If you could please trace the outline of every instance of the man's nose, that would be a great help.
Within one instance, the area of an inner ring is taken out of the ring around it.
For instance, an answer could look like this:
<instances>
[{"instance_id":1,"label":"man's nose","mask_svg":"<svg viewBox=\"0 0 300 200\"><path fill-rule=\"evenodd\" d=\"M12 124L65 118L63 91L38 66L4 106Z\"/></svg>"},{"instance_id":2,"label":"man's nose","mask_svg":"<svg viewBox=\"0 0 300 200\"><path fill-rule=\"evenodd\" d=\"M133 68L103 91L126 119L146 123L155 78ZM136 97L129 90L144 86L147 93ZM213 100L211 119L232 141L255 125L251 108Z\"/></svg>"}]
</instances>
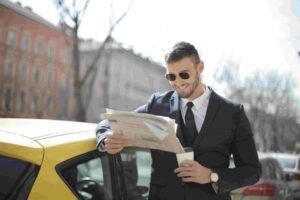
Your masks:
<instances>
[{"instance_id":1,"label":"man's nose","mask_svg":"<svg viewBox=\"0 0 300 200\"><path fill-rule=\"evenodd\" d=\"M184 82L183 78L182 80L179 76L177 77L176 78L173 82L175 83L173 84L180 85L184 83Z\"/></svg>"}]
</instances>

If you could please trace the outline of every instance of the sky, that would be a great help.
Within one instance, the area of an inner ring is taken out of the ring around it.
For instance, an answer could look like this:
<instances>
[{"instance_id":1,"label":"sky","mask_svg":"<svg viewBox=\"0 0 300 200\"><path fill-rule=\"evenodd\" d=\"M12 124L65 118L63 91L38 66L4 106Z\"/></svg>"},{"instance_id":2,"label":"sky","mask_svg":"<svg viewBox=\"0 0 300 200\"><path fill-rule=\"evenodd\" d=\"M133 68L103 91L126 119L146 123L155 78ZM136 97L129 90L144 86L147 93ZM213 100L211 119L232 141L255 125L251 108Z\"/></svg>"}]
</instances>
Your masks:
<instances>
[{"instance_id":1,"label":"sky","mask_svg":"<svg viewBox=\"0 0 300 200\"><path fill-rule=\"evenodd\" d=\"M229 59L239 63L242 67L242 74L247 75L258 69L277 69L284 72L289 72L295 76L299 75L296 79L300 80L300 57L297 53L300 48L300 0L183 0L135 0L126 16L114 30L113 37L127 48L131 48L136 52L155 61L163 64L163 55L173 44L179 41L187 41L193 43L198 49L205 64L204 77L208 82L212 81L212 75L217 68ZM116 20L128 7L130 0L91 0L83 19L79 34L82 38L89 38L101 41L105 38L111 21ZM52 0L19 0L23 5L32 7L35 12L54 24L58 24L58 13Z\"/></svg>"}]
</instances>

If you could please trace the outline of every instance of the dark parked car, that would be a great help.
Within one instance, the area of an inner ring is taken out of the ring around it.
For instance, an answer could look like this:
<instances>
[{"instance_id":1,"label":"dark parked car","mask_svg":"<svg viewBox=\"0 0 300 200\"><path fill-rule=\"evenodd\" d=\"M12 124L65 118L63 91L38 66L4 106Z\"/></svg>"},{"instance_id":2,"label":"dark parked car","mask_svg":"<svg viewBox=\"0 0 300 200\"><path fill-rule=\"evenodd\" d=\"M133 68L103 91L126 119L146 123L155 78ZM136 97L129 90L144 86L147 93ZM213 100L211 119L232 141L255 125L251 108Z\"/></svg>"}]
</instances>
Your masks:
<instances>
[{"instance_id":1,"label":"dark parked car","mask_svg":"<svg viewBox=\"0 0 300 200\"><path fill-rule=\"evenodd\" d=\"M265 154L259 154L259 157L262 169L262 176L256 184L249 186L237 189L232 192L232 200L293 200L293 193L287 182L282 168L277 160ZM232 162L230 167L234 167L234 163Z\"/></svg>"}]
</instances>

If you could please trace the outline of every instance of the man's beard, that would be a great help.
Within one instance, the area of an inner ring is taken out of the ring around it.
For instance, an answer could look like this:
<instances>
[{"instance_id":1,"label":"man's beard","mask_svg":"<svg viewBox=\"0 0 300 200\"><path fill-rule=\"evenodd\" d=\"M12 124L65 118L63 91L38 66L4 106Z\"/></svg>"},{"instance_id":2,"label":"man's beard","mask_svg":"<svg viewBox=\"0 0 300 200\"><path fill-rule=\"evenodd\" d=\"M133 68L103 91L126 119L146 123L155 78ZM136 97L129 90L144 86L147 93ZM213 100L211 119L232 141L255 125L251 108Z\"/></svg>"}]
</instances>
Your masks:
<instances>
[{"instance_id":1,"label":"man's beard","mask_svg":"<svg viewBox=\"0 0 300 200\"><path fill-rule=\"evenodd\" d=\"M200 78L196 78L196 80L192 83L191 87L192 87L190 92L186 94L181 94L178 90L177 93L178 93L180 97L184 98L188 98L192 96L196 91L196 90L200 83ZM198 77L199 77L197 73L196 75Z\"/></svg>"}]
</instances>

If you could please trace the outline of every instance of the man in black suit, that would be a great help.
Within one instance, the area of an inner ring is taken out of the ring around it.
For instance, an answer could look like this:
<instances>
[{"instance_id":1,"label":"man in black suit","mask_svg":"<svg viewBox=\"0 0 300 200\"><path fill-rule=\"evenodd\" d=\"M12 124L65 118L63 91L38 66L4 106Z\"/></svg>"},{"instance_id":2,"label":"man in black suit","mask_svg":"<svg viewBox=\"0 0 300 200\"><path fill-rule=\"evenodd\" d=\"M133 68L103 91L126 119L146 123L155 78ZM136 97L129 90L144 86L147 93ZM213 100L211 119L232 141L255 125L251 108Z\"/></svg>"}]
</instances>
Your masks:
<instances>
[{"instance_id":1,"label":"man in black suit","mask_svg":"<svg viewBox=\"0 0 300 200\"><path fill-rule=\"evenodd\" d=\"M178 125L177 132L177 136L181 143L185 147L192 147L194 154L194 160L188 160L183 162L178 166L175 154L157 150L151 150L152 160L152 170L150 186L149 199L154 200L230 200L230 190L256 183L260 176L260 167L255 145L249 122L241 104L232 102L220 96L209 87L202 82L200 76L204 68L204 63L200 58L196 49L192 44L184 42L179 42L166 54L165 61L167 66L166 73L166 77L174 90L160 94L154 93L147 103L136 110L136 112L147 113L169 117L175 119ZM104 120L98 126L96 131L98 143L97 146L101 151L105 150L112 155L119 152L127 145L127 138L111 133L108 122ZM228 168L231 155L233 156L236 168L232 169Z\"/></svg>"}]
</instances>

